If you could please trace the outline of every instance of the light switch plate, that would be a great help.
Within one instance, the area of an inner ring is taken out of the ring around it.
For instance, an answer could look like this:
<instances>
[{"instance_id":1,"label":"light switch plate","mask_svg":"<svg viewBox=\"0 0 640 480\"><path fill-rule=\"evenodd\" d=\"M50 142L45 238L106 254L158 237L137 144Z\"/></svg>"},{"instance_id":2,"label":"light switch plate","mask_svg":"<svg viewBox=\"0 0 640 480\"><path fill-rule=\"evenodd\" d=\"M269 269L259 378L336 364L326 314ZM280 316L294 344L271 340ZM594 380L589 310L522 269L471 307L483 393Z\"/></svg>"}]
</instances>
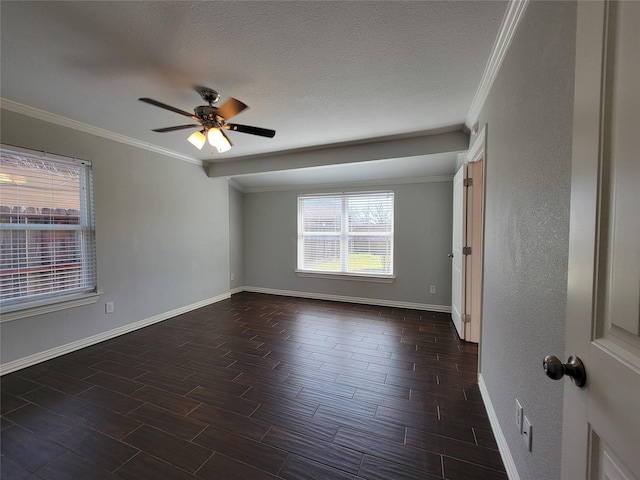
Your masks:
<instances>
[{"instance_id":1,"label":"light switch plate","mask_svg":"<svg viewBox=\"0 0 640 480\"><path fill-rule=\"evenodd\" d=\"M531 452L532 450L532 426L528 418L525 415L523 418L523 438L528 451Z\"/></svg>"},{"instance_id":2,"label":"light switch plate","mask_svg":"<svg viewBox=\"0 0 640 480\"><path fill-rule=\"evenodd\" d=\"M523 408L520 403L518 399L516 399L516 423L518 430L519 434L523 434Z\"/></svg>"}]
</instances>

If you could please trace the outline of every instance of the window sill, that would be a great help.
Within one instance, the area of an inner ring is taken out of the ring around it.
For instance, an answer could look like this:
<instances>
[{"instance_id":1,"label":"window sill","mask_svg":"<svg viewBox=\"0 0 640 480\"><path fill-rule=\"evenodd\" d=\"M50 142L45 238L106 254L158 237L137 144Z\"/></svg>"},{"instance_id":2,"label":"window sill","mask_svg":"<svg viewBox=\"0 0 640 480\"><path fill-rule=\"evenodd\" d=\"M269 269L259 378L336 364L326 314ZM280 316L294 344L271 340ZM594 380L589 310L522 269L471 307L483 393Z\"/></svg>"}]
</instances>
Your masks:
<instances>
[{"instance_id":1,"label":"window sill","mask_svg":"<svg viewBox=\"0 0 640 480\"><path fill-rule=\"evenodd\" d=\"M359 274L349 273L323 272L308 271L295 270L296 276L304 277L330 279L335 280L345 280L369 282L380 283L393 283L396 277L392 275Z\"/></svg>"},{"instance_id":2,"label":"window sill","mask_svg":"<svg viewBox=\"0 0 640 480\"><path fill-rule=\"evenodd\" d=\"M26 302L23 304L10 306L2 309L0 316L0 323L2 323L38 315L40 315L80 306L93 304L97 302L101 295L99 292L86 293L39 301Z\"/></svg>"}]
</instances>

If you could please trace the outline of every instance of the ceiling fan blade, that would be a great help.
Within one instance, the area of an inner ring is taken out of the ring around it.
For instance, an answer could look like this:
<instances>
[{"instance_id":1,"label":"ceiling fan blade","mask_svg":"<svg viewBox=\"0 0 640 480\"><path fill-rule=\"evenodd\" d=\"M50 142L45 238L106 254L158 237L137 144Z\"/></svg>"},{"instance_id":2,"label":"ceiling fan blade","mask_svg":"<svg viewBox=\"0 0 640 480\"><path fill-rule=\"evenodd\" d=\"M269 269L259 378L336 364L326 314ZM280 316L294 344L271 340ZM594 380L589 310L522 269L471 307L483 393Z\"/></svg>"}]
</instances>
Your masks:
<instances>
[{"instance_id":1,"label":"ceiling fan blade","mask_svg":"<svg viewBox=\"0 0 640 480\"><path fill-rule=\"evenodd\" d=\"M156 129L152 129L152 131L162 133L169 132L186 129L193 128L200 128L203 126L200 124L188 124L190 125L185 125L169 127L162 128Z\"/></svg>"},{"instance_id":2,"label":"ceiling fan blade","mask_svg":"<svg viewBox=\"0 0 640 480\"><path fill-rule=\"evenodd\" d=\"M224 104L217 108L217 114L223 118L223 119L227 120L249 107L241 101L231 97L226 100Z\"/></svg>"},{"instance_id":3,"label":"ceiling fan blade","mask_svg":"<svg viewBox=\"0 0 640 480\"><path fill-rule=\"evenodd\" d=\"M171 106L160 102L150 98L139 98L140 101L171 111L197 120L199 119L195 115Z\"/></svg>"},{"instance_id":4,"label":"ceiling fan blade","mask_svg":"<svg viewBox=\"0 0 640 480\"><path fill-rule=\"evenodd\" d=\"M275 137L276 131L274 130L266 129L252 126L235 124L227 124L228 129L235 131L271 138Z\"/></svg>"}]
</instances>

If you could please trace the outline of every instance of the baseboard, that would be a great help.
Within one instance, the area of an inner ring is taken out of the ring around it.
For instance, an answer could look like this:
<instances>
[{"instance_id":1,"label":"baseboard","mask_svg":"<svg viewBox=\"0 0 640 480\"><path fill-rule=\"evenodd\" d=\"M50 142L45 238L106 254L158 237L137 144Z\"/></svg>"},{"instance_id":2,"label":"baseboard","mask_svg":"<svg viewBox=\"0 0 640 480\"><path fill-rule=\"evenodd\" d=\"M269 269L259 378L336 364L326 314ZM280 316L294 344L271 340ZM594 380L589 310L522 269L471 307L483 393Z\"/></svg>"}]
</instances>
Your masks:
<instances>
[{"instance_id":1,"label":"baseboard","mask_svg":"<svg viewBox=\"0 0 640 480\"><path fill-rule=\"evenodd\" d=\"M391 307L450 313L452 307L444 305L437 305L407 302L373 298L344 296L309 292L305 292L275 289L259 287L246 286L235 290L284 296L325 300L361 304Z\"/></svg>"},{"instance_id":2,"label":"baseboard","mask_svg":"<svg viewBox=\"0 0 640 480\"><path fill-rule=\"evenodd\" d=\"M243 287L237 287L230 290L230 295L233 295L245 291L245 288Z\"/></svg>"},{"instance_id":3,"label":"baseboard","mask_svg":"<svg viewBox=\"0 0 640 480\"><path fill-rule=\"evenodd\" d=\"M31 366L36 364L98 343L139 329L168 319L181 314L230 298L230 293L227 293L198 302L166 312L92 336L41 352L9 362L0 365L0 376Z\"/></svg>"},{"instance_id":4,"label":"baseboard","mask_svg":"<svg viewBox=\"0 0 640 480\"><path fill-rule=\"evenodd\" d=\"M489 393L481 373L478 376L478 381L479 387L493 432L509 479L512 480L520 480L516 467L505 437L498 420L497 416L490 399Z\"/></svg>"}]
</instances>

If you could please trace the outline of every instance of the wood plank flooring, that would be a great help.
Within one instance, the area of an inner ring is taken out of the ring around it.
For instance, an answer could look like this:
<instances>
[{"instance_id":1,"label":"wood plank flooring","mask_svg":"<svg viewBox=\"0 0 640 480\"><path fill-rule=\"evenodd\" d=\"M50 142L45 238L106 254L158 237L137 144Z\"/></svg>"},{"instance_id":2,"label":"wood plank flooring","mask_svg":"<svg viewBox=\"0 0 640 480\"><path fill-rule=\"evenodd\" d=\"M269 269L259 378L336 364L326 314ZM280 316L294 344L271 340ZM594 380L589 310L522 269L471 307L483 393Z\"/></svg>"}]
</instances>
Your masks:
<instances>
[{"instance_id":1,"label":"wood plank flooring","mask_svg":"<svg viewBox=\"0 0 640 480\"><path fill-rule=\"evenodd\" d=\"M229 299L2 377L1 385L1 479L191 479L254 480L285 479L450 479L507 479L476 382L477 346L459 341L448 314L368 306L240 292Z\"/></svg>"}]
</instances>

